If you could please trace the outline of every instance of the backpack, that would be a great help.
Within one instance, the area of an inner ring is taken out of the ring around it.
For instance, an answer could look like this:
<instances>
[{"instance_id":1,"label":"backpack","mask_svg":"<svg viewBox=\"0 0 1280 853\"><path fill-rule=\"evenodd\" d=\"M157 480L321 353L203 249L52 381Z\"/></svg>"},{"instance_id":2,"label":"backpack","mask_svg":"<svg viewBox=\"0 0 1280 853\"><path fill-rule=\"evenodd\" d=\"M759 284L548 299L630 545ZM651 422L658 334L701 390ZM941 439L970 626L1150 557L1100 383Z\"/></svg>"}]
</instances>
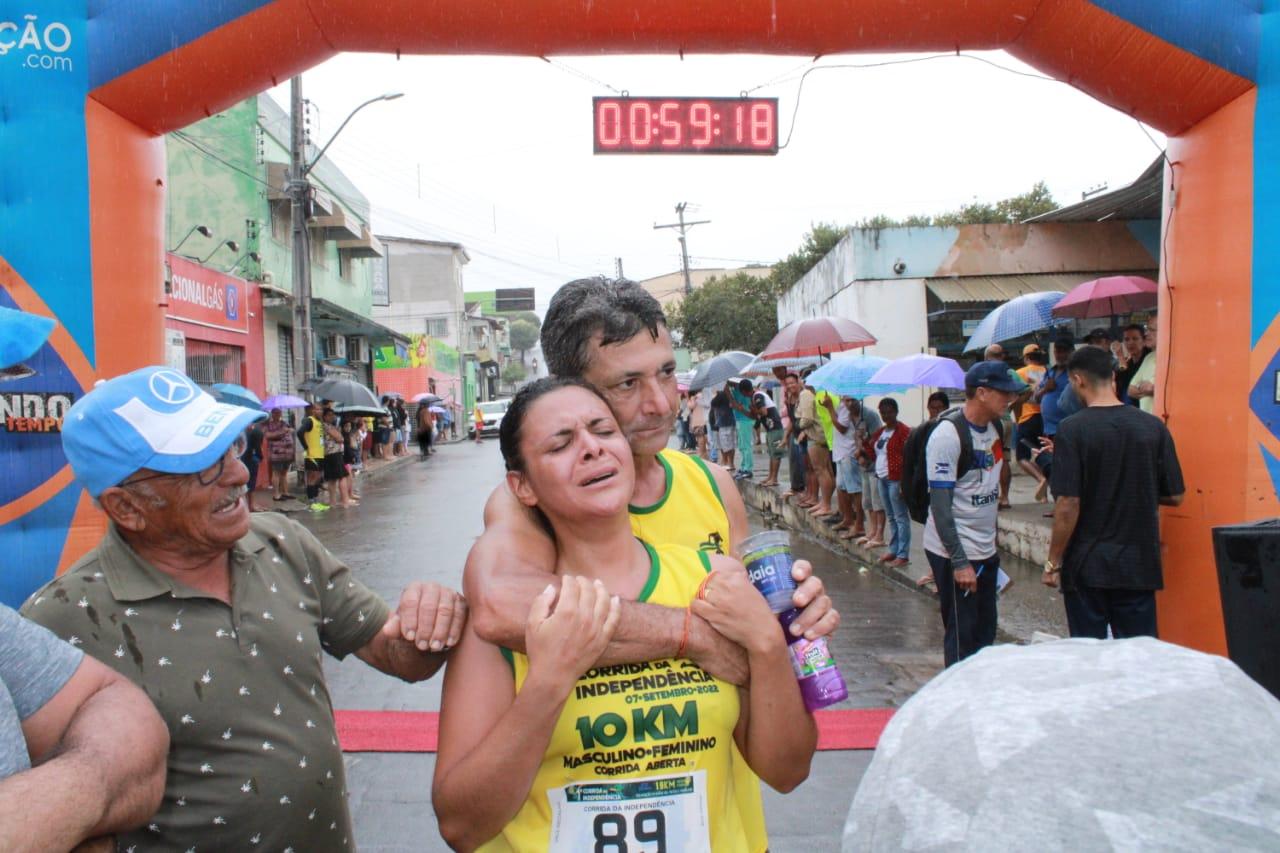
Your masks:
<instances>
[{"instance_id":1,"label":"backpack","mask_svg":"<svg viewBox=\"0 0 1280 853\"><path fill-rule=\"evenodd\" d=\"M971 469L973 452L972 436L964 420L962 407L955 407L942 414L938 419L924 422L911 429L903 449L903 464L900 482L901 493L911 519L922 524L927 521L930 496L926 456L927 444L934 429L945 419L951 421L959 436L961 448L957 465L956 480L962 477ZM999 441L1003 442L1003 424L997 419L991 422L996 430Z\"/></svg>"}]
</instances>

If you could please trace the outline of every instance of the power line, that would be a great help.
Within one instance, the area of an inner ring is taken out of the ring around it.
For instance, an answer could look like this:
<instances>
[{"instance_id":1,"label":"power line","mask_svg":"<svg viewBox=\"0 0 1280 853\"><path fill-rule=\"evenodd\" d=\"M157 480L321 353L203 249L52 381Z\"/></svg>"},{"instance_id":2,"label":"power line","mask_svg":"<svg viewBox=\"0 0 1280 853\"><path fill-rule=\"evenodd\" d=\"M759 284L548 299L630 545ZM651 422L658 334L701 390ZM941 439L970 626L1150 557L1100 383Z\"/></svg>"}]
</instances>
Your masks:
<instances>
[{"instance_id":1,"label":"power line","mask_svg":"<svg viewBox=\"0 0 1280 853\"><path fill-rule=\"evenodd\" d=\"M809 75L817 71L838 69L853 70L862 70L875 68L928 62L941 59L965 59L977 61L1008 73L1048 82L1061 83L1055 78L1031 72L1025 72L1005 66L985 58L958 52L865 63L848 63L817 65L809 68L799 75L792 116L786 139L779 146L780 150L787 147L794 132L804 85ZM743 91L744 95L771 85L779 85L790 80L783 80L776 83L767 82Z\"/></svg>"}]
</instances>

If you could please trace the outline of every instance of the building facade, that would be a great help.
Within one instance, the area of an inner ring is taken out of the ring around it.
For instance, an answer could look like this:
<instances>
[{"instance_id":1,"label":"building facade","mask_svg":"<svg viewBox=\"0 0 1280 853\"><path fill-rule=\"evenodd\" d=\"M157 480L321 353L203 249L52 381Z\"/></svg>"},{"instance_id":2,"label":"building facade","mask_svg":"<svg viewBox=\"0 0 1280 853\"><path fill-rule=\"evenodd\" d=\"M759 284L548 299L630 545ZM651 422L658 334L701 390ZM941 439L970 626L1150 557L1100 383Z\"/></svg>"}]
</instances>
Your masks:
<instances>
[{"instance_id":1,"label":"building facade","mask_svg":"<svg viewBox=\"0 0 1280 853\"><path fill-rule=\"evenodd\" d=\"M865 353L891 359L926 351L959 358L976 323L999 304L1027 293L1070 289L1086 281L1106 275L1129 273L1156 277L1158 247L1149 238L1151 231L1146 222L1108 222L1000 224L915 228L851 229L835 248L777 301L779 327L800 319L823 316L842 316L860 323L878 339ZM924 394L911 392L901 401L903 421L912 424L924 419ZM1008 342L1009 350L1017 349L1017 342Z\"/></svg>"},{"instance_id":2,"label":"building facade","mask_svg":"<svg viewBox=\"0 0 1280 853\"><path fill-rule=\"evenodd\" d=\"M375 376L381 392L396 391L408 398L425 390L461 407L469 406L475 394L468 394L467 374L461 353L466 351L466 326L462 268L471 260L464 247L456 243L390 236L378 236L386 255L374 266L373 319L409 338L407 352L388 345L375 352Z\"/></svg>"},{"instance_id":3,"label":"building facade","mask_svg":"<svg viewBox=\"0 0 1280 853\"><path fill-rule=\"evenodd\" d=\"M166 279L168 360L200 382L232 381L263 395L298 392L301 380L295 362L294 306L290 201L287 192L290 116L268 96L260 94L166 137L168 180L166 231L170 254ZM323 157L309 174L312 187L308 213L315 364L309 367L314 376L344 376L373 387L373 352L381 346L408 346L408 339L372 319L374 264L385 252L371 232L369 201L331 161ZM222 320L211 320L210 305L215 312L221 292ZM226 312L233 303L245 316L233 321Z\"/></svg>"}]
</instances>

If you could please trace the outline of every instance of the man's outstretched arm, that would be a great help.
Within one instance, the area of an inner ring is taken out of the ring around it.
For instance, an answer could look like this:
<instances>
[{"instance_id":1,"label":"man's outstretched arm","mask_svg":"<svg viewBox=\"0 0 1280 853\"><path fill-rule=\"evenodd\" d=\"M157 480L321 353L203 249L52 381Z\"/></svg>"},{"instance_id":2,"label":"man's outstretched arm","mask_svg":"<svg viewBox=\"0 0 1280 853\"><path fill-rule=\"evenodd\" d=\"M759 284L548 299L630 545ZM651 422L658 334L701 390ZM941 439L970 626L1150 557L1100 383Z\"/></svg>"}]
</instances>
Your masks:
<instances>
[{"instance_id":1,"label":"man's outstretched arm","mask_svg":"<svg viewBox=\"0 0 1280 853\"><path fill-rule=\"evenodd\" d=\"M525 627L532 602L546 588L548 576L555 571L556 553L553 541L503 484L499 485L485 506L486 529L469 554L463 578L463 590L471 610L471 625L481 639L507 648L524 651ZM682 641L686 620L686 610L625 601L614 637L599 660L602 665L660 659L674 655ZM704 620L694 616L688 620L690 630L685 655L717 677L738 685L746 684L748 670L745 651L713 630Z\"/></svg>"},{"instance_id":2,"label":"man's outstretched arm","mask_svg":"<svg viewBox=\"0 0 1280 853\"><path fill-rule=\"evenodd\" d=\"M59 692L22 724L34 768L0 780L0 849L7 851L68 850L86 840L139 826L159 807L165 784L165 763L169 744L168 731L148 697L126 678L87 655Z\"/></svg>"}]
</instances>

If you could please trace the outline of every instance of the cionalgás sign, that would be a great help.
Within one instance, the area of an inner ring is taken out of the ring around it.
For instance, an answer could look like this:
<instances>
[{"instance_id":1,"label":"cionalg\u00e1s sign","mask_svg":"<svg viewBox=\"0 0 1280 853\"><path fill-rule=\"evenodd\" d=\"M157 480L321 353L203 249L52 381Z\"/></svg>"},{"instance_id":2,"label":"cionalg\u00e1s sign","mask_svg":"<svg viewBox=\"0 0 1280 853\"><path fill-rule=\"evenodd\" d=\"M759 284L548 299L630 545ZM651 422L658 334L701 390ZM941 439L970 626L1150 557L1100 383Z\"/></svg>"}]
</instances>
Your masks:
<instances>
[{"instance_id":1,"label":"cionalg\u00e1s sign","mask_svg":"<svg viewBox=\"0 0 1280 853\"><path fill-rule=\"evenodd\" d=\"M206 267L184 257L169 253L170 283L167 315L172 318L199 325L248 334L247 281Z\"/></svg>"}]
</instances>

